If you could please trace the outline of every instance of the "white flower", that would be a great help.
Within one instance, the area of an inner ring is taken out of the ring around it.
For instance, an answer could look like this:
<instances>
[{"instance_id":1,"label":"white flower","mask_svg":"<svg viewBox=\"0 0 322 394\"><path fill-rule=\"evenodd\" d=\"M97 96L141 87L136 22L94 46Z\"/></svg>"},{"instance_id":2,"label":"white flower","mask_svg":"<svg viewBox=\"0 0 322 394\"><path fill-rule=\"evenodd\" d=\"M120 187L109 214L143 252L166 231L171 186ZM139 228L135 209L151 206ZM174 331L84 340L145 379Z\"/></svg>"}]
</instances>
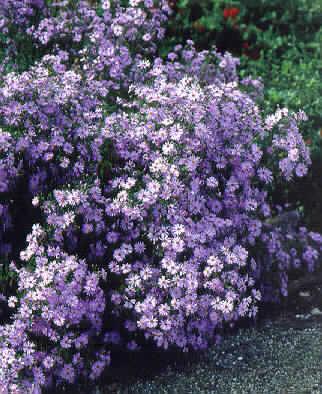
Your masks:
<instances>
[{"instance_id":1,"label":"white flower","mask_svg":"<svg viewBox=\"0 0 322 394\"><path fill-rule=\"evenodd\" d=\"M216 188L218 186L218 182L216 178L214 177L209 177L206 182L208 187L211 188Z\"/></svg>"},{"instance_id":2,"label":"white flower","mask_svg":"<svg viewBox=\"0 0 322 394\"><path fill-rule=\"evenodd\" d=\"M114 35L118 37L121 36L123 33L123 27L119 25L112 25L112 29L114 34L116 34Z\"/></svg>"},{"instance_id":3,"label":"white flower","mask_svg":"<svg viewBox=\"0 0 322 394\"><path fill-rule=\"evenodd\" d=\"M67 228L70 224L74 222L75 216L75 214L71 212L68 212L63 215L63 217L64 223L63 228Z\"/></svg>"},{"instance_id":4,"label":"white flower","mask_svg":"<svg viewBox=\"0 0 322 394\"><path fill-rule=\"evenodd\" d=\"M116 198L116 202L123 203L125 203L127 201L128 197L128 195L126 191L124 190L122 191L121 191L117 194Z\"/></svg>"},{"instance_id":5,"label":"white flower","mask_svg":"<svg viewBox=\"0 0 322 394\"><path fill-rule=\"evenodd\" d=\"M32 226L32 235L36 237L37 238L39 238L43 233L44 235L44 231L40 225L40 224L37 223Z\"/></svg>"},{"instance_id":6,"label":"white flower","mask_svg":"<svg viewBox=\"0 0 322 394\"><path fill-rule=\"evenodd\" d=\"M142 38L143 38L143 40L147 42L151 40L151 35L149 33L145 33L147 34L144 34Z\"/></svg>"},{"instance_id":7,"label":"white flower","mask_svg":"<svg viewBox=\"0 0 322 394\"><path fill-rule=\"evenodd\" d=\"M152 163L150 167L150 171L153 173L164 173L167 169L167 165L163 158L159 157Z\"/></svg>"},{"instance_id":8,"label":"white flower","mask_svg":"<svg viewBox=\"0 0 322 394\"><path fill-rule=\"evenodd\" d=\"M55 316L54 323L55 324L59 327L62 327L65 323L65 319L61 316L57 316L56 318Z\"/></svg>"},{"instance_id":9,"label":"white flower","mask_svg":"<svg viewBox=\"0 0 322 394\"><path fill-rule=\"evenodd\" d=\"M176 224L174 227L173 233L175 236L179 236L185 233L185 226L180 224Z\"/></svg>"},{"instance_id":10,"label":"white flower","mask_svg":"<svg viewBox=\"0 0 322 394\"><path fill-rule=\"evenodd\" d=\"M170 118L165 118L161 123L165 126L171 126L174 122L174 120Z\"/></svg>"},{"instance_id":11,"label":"white flower","mask_svg":"<svg viewBox=\"0 0 322 394\"><path fill-rule=\"evenodd\" d=\"M207 261L208 265L216 272L218 272L222 271L223 267L224 266L222 261L216 256L210 256Z\"/></svg>"},{"instance_id":12,"label":"white flower","mask_svg":"<svg viewBox=\"0 0 322 394\"><path fill-rule=\"evenodd\" d=\"M111 9L110 8L110 0L103 0L102 3L102 9L105 10Z\"/></svg>"},{"instance_id":13,"label":"white flower","mask_svg":"<svg viewBox=\"0 0 322 394\"><path fill-rule=\"evenodd\" d=\"M220 310L224 313L229 313L233 311L234 305L232 301L230 300L223 300L222 302L221 300L220 306Z\"/></svg>"},{"instance_id":14,"label":"white flower","mask_svg":"<svg viewBox=\"0 0 322 394\"><path fill-rule=\"evenodd\" d=\"M146 69L150 67L150 61L148 59L144 59L144 60L139 61L137 65L138 68L141 69Z\"/></svg>"},{"instance_id":15,"label":"white flower","mask_svg":"<svg viewBox=\"0 0 322 394\"><path fill-rule=\"evenodd\" d=\"M174 144L170 142L166 142L162 147L162 152L166 155L171 155L175 150L175 146Z\"/></svg>"},{"instance_id":16,"label":"white flower","mask_svg":"<svg viewBox=\"0 0 322 394\"><path fill-rule=\"evenodd\" d=\"M290 150L288 155L291 161L296 162L299 158L299 152L298 148L294 148Z\"/></svg>"},{"instance_id":17,"label":"white flower","mask_svg":"<svg viewBox=\"0 0 322 394\"><path fill-rule=\"evenodd\" d=\"M68 158L64 157L61 161L60 163L60 167L64 168L68 168L70 161Z\"/></svg>"},{"instance_id":18,"label":"white flower","mask_svg":"<svg viewBox=\"0 0 322 394\"><path fill-rule=\"evenodd\" d=\"M165 289L167 288L169 284L169 280L165 278L167 277L163 276L159 278L158 282L158 286L161 288Z\"/></svg>"},{"instance_id":19,"label":"white flower","mask_svg":"<svg viewBox=\"0 0 322 394\"><path fill-rule=\"evenodd\" d=\"M16 305L18 301L17 297L13 296L11 296L10 298L9 296L8 303L9 308L15 308Z\"/></svg>"},{"instance_id":20,"label":"white flower","mask_svg":"<svg viewBox=\"0 0 322 394\"><path fill-rule=\"evenodd\" d=\"M212 267L208 266L204 269L203 273L206 278L209 278L213 272L215 270Z\"/></svg>"},{"instance_id":21,"label":"white flower","mask_svg":"<svg viewBox=\"0 0 322 394\"><path fill-rule=\"evenodd\" d=\"M131 7L135 7L139 5L141 1L142 0L130 0L130 5Z\"/></svg>"},{"instance_id":22,"label":"white flower","mask_svg":"<svg viewBox=\"0 0 322 394\"><path fill-rule=\"evenodd\" d=\"M128 190L132 188L136 183L136 182L135 178L129 177L126 181L122 182L121 185L124 189Z\"/></svg>"},{"instance_id":23,"label":"white flower","mask_svg":"<svg viewBox=\"0 0 322 394\"><path fill-rule=\"evenodd\" d=\"M39 205L39 198L40 197L36 196L32 199L32 205L36 207L37 206Z\"/></svg>"},{"instance_id":24,"label":"white flower","mask_svg":"<svg viewBox=\"0 0 322 394\"><path fill-rule=\"evenodd\" d=\"M152 181L147 184L147 189L151 194L155 195L160 192L161 187L160 183L156 181Z\"/></svg>"}]
</instances>

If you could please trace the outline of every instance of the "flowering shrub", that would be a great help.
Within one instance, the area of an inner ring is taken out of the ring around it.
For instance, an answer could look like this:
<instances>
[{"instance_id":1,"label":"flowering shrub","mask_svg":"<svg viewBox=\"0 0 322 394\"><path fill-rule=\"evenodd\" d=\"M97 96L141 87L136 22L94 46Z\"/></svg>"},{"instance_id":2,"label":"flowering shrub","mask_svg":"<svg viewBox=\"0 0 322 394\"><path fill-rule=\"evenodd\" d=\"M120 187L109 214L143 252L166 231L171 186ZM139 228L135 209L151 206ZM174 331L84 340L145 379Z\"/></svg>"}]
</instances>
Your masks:
<instances>
[{"instance_id":1,"label":"flowering shrub","mask_svg":"<svg viewBox=\"0 0 322 394\"><path fill-rule=\"evenodd\" d=\"M313 270L319 259L322 237L300 226L298 221L278 220L289 214L273 204L271 192L276 183L284 185L296 177L304 176L310 163L309 153L297 126L306 117L302 112L294 113L283 108L266 117L257 102L261 97L263 84L250 78L239 80L236 70L239 61L230 55L209 51L198 52L191 41L175 47L165 60L151 55L155 49L152 40L163 35L162 25L168 10L165 2L131 0L127 6L118 1L53 3L28 2L22 17L14 21L14 2L7 2L4 26L24 27L34 46L49 52L25 71L4 73L1 80L0 99L0 258L2 262L3 296L12 312L0 327L0 382L7 392L40 392L45 387L63 385L82 378L97 379L110 361L110 354L116 346L134 350L149 342L162 348L203 349L213 343L225 325L233 325L242 318L255 317L260 300L271 301L287 295L288 274L292 271ZM28 12L38 5L44 12ZM22 229L21 216L29 217Z\"/></svg>"},{"instance_id":2,"label":"flowering shrub","mask_svg":"<svg viewBox=\"0 0 322 394\"><path fill-rule=\"evenodd\" d=\"M274 156L279 158L280 177L290 178L292 172L300 176L296 166L306 166L307 152L295 126L296 119L302 116L285 112L262 120L259 109L247 94L240 91L236 83L218 81L214 84L201 85L196 79L186 77L178 81L170 79L159 64L148 72L150 76L158 75L148 82L131 87L133 99L119 103L121 110L107 117L102 131L103 145L108 143L115 156L111 172L103 175L92 184L76 189L54 191L52 200L40 202L48 225L47 253L79 254L89 265L89 270L101 271L103 285L114 322L109 327L104 340L106 347L119 336L117 342L133 350L143 344L142 333L164 349L174 345L184 349L203 349L214 340L224 324L231 324L246 316L256 316L258 302L263 295L268 301L277 297L279 291L286 296L288 271L292 268L313 267L318 257L321 241L320 235L291 227L285 235L282 227L270 223L274 207L270 206L267 189L273 180L273 172L267 165L275 163ZM268 159L255 141L267 138L280 121L283 126L273 134L276 140L284 142L272 149ZM32 241L21 257L29 262L39 243ZM286 144L287 136L293 136L292 143ZM287 158L291 164L286 167L282 164Z\"/></svg>"}]
</instances>

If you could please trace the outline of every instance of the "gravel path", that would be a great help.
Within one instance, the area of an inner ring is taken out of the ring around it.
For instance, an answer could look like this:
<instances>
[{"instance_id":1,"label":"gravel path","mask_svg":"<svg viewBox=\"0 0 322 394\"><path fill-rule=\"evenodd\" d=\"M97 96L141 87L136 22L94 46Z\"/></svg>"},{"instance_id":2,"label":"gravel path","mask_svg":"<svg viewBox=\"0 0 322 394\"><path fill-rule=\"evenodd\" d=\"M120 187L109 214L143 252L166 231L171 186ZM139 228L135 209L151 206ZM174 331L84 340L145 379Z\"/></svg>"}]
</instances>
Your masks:
<instances>
[{"instance_id":1,"label":"gravel path","mask_svg":"<svg viewBox=\"0 0 322 394\"><path fill-rule=\"evenodd\" d=\"M322 394L322 285L299 291L284 308L267 311L266 319L263 315L257 327L239 329L231 335L226 335L220 345L200 354L191 353L185 354L180 353L146 351L114 355L112 365L108 370L103 382L96 388L80 385L51 394L210 394Z\"/></svg>"},{"instance_id":2,"label":"gravel path","mask_svg":"<svg viewBox=\"0 0 322 394\"><path fill-rule=\"evenodd\" d=\"M179 372L168 371L150 380L140 381L133 384L115 387L113 391L122 394L195 394L199 393L234 394L322 394L322 319L313 317L304 321L297 319L281 318L277 321L264 323L259 329L242 329L236 334L225 339L219 349L215 348L207 352L199 362L186 365L183 371ZM103 389L104 394L112 391Z\"/></svg>"},{"instance_id":3,"label":"gravel path","mask_svg":"<svg viewBox=\"0 0 322 394\"><path fill-rule=\"evenodd\" d=\"M307 286L298 292L281 307L266 311L266 317L262 316L257 327L239 329L231 335L226 335L221 344L199 355L193 353L185 354L180 353L150 352L120 354L117 361L108 369L105 383L94 389L74 389L67 394L218 394L322 394L322 283L317 286Z\"/></svg>"}]
</instances>

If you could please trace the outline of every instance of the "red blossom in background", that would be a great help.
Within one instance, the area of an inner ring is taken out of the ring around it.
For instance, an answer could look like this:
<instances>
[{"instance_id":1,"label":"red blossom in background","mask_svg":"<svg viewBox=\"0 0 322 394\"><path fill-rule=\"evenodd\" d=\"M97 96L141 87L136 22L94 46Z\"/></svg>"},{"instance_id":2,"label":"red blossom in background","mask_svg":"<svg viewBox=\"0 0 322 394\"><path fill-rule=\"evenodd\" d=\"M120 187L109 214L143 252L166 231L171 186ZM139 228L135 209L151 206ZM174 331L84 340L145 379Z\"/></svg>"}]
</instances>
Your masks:
<instances>
[{"instance_id":1,"label":"red blossom in background","mask_svg":"<svg viewBox=\"0 0 322 394\"><path fill-rule=\"evenodd\" d=\"M225 19L234 18L238 15L240 11L239 8L235 7L228 7L230 8L225 8L223 11L223 15Z\"/></svg>"}]
</instances>

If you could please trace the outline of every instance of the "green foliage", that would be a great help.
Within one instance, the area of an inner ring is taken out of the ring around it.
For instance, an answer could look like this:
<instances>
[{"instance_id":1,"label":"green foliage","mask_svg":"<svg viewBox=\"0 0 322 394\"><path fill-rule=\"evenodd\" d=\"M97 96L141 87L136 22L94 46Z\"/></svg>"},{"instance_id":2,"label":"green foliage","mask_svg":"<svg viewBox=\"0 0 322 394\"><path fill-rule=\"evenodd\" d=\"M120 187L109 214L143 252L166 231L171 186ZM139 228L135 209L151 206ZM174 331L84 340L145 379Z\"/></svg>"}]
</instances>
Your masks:
<instances>
[{"instance_id":1,"label":"green foliage","mask_svg":"<svg viewBox=\"0 0 322 394\"><path fill-rule=\"evenodd\" d=\"M304 133L316 153L320 146L320 139L319 130L322 126L320 110L322 102L321 81L322 61L321 54L322 32L321 28L322 12L322 3L318 0L257 0L230 1L220 0L173 0L169 2L175 10L168 28L168 38L160 52L165 54L176 41L184 42L188 37L194 40L199 49L208 49L215 44L220 51L228 50L241 57L241 76L251 75L262 79L265 86L265 94L267 109L271 111L278 106L286 106L294 110L303 109L309 117L309 121L304 129ZM229 10L233 9L236 15L229 16Z\"/></svg>"},{"instance_id":2,"label":"green foliage","mask_svg":"<svg viewBox=\"0 0 322 394\"><path fill-rule=\"evenodd\" d=\"M285 106L294 111L301 109L305 111L309 119L303 126L303 133L309 145L312 146L313 155L317 155L321 151L320 146L321 137L320 130L322 126L322 122L320 110L322 106L321 84L322 60L321 51L322 29L312 37L312 40L309 45L302 42L289 41L288 48L278 58L275 53L275 49L271 48L266 51L262 50L258 61L243 56L241 63L241 76L249 75L262 78L265 86L265 104L269 112L278 106Z\"/></svg>"},{"instance_id":3,"label":"green foliage","mask_svg":"<svg viewBox=\"0 0 322 394\"><path fill-rule=\"evenodd\" d=\"M174 13L169 29L169 37L172 41L189 38L193 39L199 47L208 47L214 44L222 44L221 41L225 41L224 33L233 32L244 41L248 40L250 44L266 48L284 48L288 40L284 38L291 35L299 41L310 41L312 32L318 31L321 25L321 16L322 8L320 0L283 0L250 0L236 1L214 0L170 0ZM226 17L224 9L238 8L238 15L231 17ZM225 42L226 50L230 46L236 46L236 42L232 43Z\"/></svg>"}]
</instances>

